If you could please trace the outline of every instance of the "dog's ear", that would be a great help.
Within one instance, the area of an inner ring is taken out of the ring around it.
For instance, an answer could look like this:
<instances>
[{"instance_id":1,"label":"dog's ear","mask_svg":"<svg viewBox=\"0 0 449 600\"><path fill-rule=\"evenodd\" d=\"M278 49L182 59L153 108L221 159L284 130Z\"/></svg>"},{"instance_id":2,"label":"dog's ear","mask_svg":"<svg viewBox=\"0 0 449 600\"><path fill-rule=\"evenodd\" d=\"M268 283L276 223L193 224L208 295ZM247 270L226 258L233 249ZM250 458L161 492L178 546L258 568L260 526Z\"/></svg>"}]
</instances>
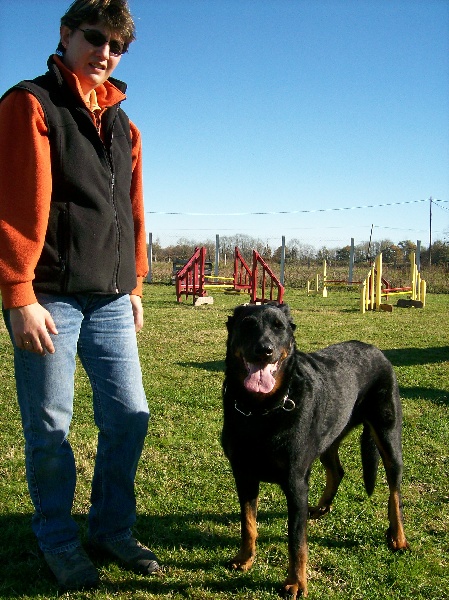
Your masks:
<instances>
[{"instance_id":1,"label":"dog's ear","mask_svg":"<svg viewBox=\"0 0 449 600\"><path fill-rule=\"evenodd\" d=\"M228 332L231 332L236 321L240 318L241 314L247 310L247 305L238 305L234 310L232 316L228 316L228 319L226 324Z\"/></svg>"},{"instance_id":2,"label":"dog's ear","mask_svg":"<svg viewBox=\"0 0 449 600\"><path fill-rule=\"evenodd\" d=\"M288 304L278 304L278 308L290 319L291 317L290 308Z\"/></svg>"},{"instance_id":3,"label":"dog's ear","mask_svg":"<svg viewBox=\"0 0 449 600\"><path fill-rule=\"evenodd\" d=\"M296 329L296 324L295 324L291 315L290 308L288 304L279 304L278 307L284 314L287 318L289 322L290 326L293 331Z\"/></svg>"}]
</instances>

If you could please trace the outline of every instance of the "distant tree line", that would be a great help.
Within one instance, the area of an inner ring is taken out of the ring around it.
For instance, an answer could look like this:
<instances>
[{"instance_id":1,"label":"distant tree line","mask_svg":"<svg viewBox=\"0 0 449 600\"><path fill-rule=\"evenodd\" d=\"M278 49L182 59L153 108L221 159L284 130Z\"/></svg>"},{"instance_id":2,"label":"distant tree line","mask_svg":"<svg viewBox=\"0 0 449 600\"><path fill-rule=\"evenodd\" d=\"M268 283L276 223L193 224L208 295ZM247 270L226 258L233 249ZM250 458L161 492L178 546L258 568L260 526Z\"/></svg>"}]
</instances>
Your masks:
<instances>
[{"instance_id":1,"label":"distant tree line","mask_svg":"<svg viewBox=\"0 0 449 600\"><path fill-rule=\"evenodd\" d=\"M325 260L330 264L340 265L349 264L351 247L347 245L342 247L330 248L323 246L318 249L297 239L292 239L285 243L285 263L293 262L310 266L321 263ZM358 243L354 248L354 263L369 263L378 254L382 251L384 263L394 266L400 266L408 261L411 252L416 252L417 247L415 243L409 240L403 240L396 244L388 239L380 241ZM246 260L251 261L253 248L265 259L279 264L281 258L282 247L272 248L263 240L243 234L237 234L232 236L220 236L219 243L220 261L232 261L234 256L234 250L237 245ZM153 262L170 262L176 259L189 259L197 246L206 246L209 261L215 261L216 244L215 240L208 240L201 242L180 238L175 245L162 247L158 240L153 241ZM432 265L444 265L449 266L449 243L435 240L430 249L422 246L420 254L421 264L429 264L429 258Z\"/></svg>"}]
</instances>

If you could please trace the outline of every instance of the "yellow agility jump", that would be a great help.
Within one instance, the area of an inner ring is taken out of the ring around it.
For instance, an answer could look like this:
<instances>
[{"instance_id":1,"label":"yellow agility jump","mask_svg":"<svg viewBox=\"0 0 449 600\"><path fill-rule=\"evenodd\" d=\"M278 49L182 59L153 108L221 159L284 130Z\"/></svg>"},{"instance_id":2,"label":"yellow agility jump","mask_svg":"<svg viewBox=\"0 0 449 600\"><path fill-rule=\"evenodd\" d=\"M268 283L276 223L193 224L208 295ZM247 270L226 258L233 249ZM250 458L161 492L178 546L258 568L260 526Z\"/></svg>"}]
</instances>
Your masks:
<instances>
[{"instance_id":1,"label":"yellow agility jump","mask_svg":"<svg viewBox=\"0 0 449 600\"><path fill-rule=\"evenodd\" d=\"M410 253L410 286L402 287L392 288L387 280L382 277L382 252L375 258L375 263L371 268L367 276L361 285L360 310L363 314L367 310L377 310L392 311L392 305L382 302L382 298L388 301L389 296L402 296L406 295L410 298L403 302L402 306L424 307L426 295L426 281L422 279L417 266L415 253Z\"/></svg>"},{"instance_id":2,"label":"yellow agility jump","mask_svg":"<svg viewBox=\"0 0 449 600\"><path fill-rule=\"evenodd\" d=\"M323 269L322 273L323 283L322 296L325 298L329 297L327 287L348 287L354 285L359 285L363 282L359 281L351 281L348 279L343 279L339 280L333 279L328 279L327 272L327 262L325 259L323 262ZM315 288L313 288L311 283L308 279L307 284L307 295L319 292L320 277L320 273L317 273L315 279Z\"/></svg>"}]
</instances>

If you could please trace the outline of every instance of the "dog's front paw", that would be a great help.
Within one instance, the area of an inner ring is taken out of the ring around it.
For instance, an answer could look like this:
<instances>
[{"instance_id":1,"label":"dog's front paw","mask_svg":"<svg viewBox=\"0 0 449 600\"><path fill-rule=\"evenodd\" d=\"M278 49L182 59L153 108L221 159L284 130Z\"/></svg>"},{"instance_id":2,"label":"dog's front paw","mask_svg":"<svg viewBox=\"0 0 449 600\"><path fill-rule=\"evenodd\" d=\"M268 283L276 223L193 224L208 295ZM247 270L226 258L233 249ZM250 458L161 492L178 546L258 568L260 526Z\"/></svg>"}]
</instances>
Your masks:
<instances>
[{"instance_id":1,"label":"dog's front paw","mask_svg":"<svg viewBox=\"0 0 449 600\"><path fill-rule=\"evenodd\" d=\"M246 557L238 553L228 564L230 569L234 570L247 571L252 567L254 561L255 555L246 556Z\"/></svg>"},{"instance_id":2,"label":"dog's front paw","mask_svg":"<svg viewBox=\"0 0 449 600\"><path fill-rule=\"evenodd\" d=\"M295 600L301 597L308 597L307 585L302 586L299 582L293 583L289 583L289 580L287 579L284 584L282 589L280 592L280 596L289 600Z\"/></svg>"},{"instance_id":3,"label":"dog's front paw","mask_svg":"<svg viewBox=\"0 0 449 600\"><path fill-rule=\"evenodd\" d=\"M409 551L410 547L404 535L398 538L394 537L390 527L386 532L386 536L388 545L390 549L395 552L402 552Z\"/></svg>"},{"instance_id":4,"label":"dog's front paw","mask_svg":"<svg viewBox=\"0 0 449 600\"><path fill-rule=\"evenodd\" d=\"M311 519L319 519L332 510L330 503L329 505L319 506L309 506L308 509L308 518Z\"/></svg>"}]
</instances>

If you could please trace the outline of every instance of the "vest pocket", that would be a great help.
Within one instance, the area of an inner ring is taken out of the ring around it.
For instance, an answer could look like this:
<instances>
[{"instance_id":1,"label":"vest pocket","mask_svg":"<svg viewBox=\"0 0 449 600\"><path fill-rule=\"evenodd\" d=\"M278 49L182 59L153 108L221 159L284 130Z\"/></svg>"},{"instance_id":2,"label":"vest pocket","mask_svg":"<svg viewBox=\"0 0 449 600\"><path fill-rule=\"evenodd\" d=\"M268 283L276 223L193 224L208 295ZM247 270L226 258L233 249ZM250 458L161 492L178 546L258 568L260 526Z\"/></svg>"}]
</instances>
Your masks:
<instances>
[{"instance_id":1,"label":"vest pocket","mask_svg":"<svg viewBox=\"0 0 449 600\"><path fill-rule=\"evenodd\" d=\"M44 244L42 252L35 271L35 284L50 284L51 287L63 293L66 289L68 269L68 248L69 226L69 211L66 203L52 202L50 209L49 221Z\"/></svg>"}]
</instances>

